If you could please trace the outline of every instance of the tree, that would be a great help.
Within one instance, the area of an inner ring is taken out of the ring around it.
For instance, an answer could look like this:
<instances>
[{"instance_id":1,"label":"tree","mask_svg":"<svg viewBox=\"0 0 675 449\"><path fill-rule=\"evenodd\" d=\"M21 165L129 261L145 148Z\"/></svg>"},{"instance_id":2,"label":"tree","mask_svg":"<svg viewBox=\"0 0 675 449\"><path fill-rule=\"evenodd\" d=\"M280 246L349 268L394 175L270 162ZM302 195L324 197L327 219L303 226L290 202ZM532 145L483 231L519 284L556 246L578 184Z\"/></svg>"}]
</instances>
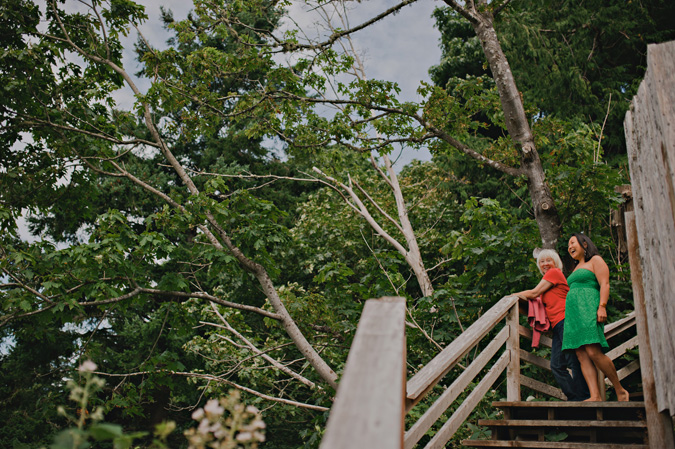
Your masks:
<instances>
[{"instance_id":1,"label":"tree","mask_svg":"<svg viewBox=\"0 0 675 449\"><path fill-rule=\"evenodd\" d=\"M145 19L142 7L127 0L93 1L86 11L75 12L52 0L43 16L30 0L11 0L0 7L8 32L1 37L7 50L0 56L0 75L5 94L0 100L0 160L3 167L0 216L7 231L1 238L3 336L13 336L26 325L55 332L75 323L84 329L84 342L69 334L77 358L85 354L110 361L108 377L125 379L108 391L110 403L147 416L148 403L168 405L180 394L181 406L195 405L196 391L174 380L188 377L210 391L235 387L278 407L277 428L301 414L302 425L322 424L364 298L395 292L411 297L409 321L419 323L410 359L421 363L429 349L451 340L464 321L475 319L491 295L509 288L511 280L483 275L507 256L498 246L515 243L508 230L517 225L531 240L532 224L493 201L467 199L461 204L439 186L447 180L441 166L420 163L398 176L387 161L389 152L401 144L413 148L435 142L451 146L481 164L527 183L544 246L554 244L560 227L526 115L492 25L498 3L449 4L469 20L481 36L498 88L486 90L477 80L460 85L456 92L423 85L427 100L420 104L399 102L394 82L343 76L359 65L353 54L339 49L340 40L414 2L405 0L355 28L334 29L321 41L301 41L299 31L277 29L284 2L196 1L194 13L183 22L164 16L175 37L168 49L159 51L141 35L137 50L149 87L145 91L122 65L119 37ZM499 135L493 145L505 158L490 157L469 130L476 128L475 109L490 106L490 115L507 129L511 138ZM381 208L383 222L342 219L337 227L327 207L339 203L341 218L349 216L338 190L350 196L357 211L369 218L358 202ZM28 243L17 237L16 219L24 209L31 209L33 229L54 239ZM270 138L284 145L286 161L269 161L261 143ZM459 275L478 258L481 244L491 240L488 263L476 267L474 278ZM114 101L114 93L123 88L133 93L135 104L125 109ZM385 168L364 169L372 151L379 151ZM469 300L472 281L487 289ZM305 202L288 199L297 192L312 192ZM272 180L285 187L269 193L263 188ZM300 179L312 187L289 186L290 178ZM518 256L513 266L521 268L528 263ZM403 234L406 245L391 237ZM476 101L456 101L462 94ZM428 269L423 259L438 261ZM292 62L280 63L279 53ZM416 281L408 281L410 266ZM386 245L375 235L389 237ZM513 251L523 256L524 246Z\"/></svg>"},{"instance_id":2,"label":"tree","mask_svg":"<svg viewBox=\"0 0 675 449\"><path fill-rule=\"evenodd\" d=\"M3 166L8 167L5 180L14 176L22 183L4 199L10 232L16 229L11 220L25 204L39 211L55 211L50 199L63 190L59 184L64 178L69 186L87 186L102 180L102 186L124 183L146 193L132 197L156 203L153 207L127 205L125 215L114 210L96 217L87 243L58 250L48 244L32 245L17 244L8 233L3 244L3 271L8 282L3 285L3 325L36 315L64 323L89 310L99 311L129 303L129 312L145 302L182 301L195 297L254 313L280 323L330 387L335 386L336 374L309 344L282 303L265 266L243 253L250 250L260 262L269 263L271 255L266 246L283 238L275 222L281 214L269 204L246 195L226 196L227 186L221 177L207 183L173 153L174 142L185 143L193 131L212 137L223 129L222 120L228 114L222 111L196 120L183 95L175 102L174 91L197 81L193 76L203 77L196 89L227 80L227 71L204 75L201 57L218 55L237 64L228 52L205 46L193 52L194 60L186 59L172 49L161 55L148 47L146 55L153 70L168 70L175 83L157 84L146 93L140 91L131 75L120 66L121 48L117 38L144 18L142 8L130 2L92 3L88 14L68 13L51 1L47 10L48 30L38 29L39 9L27 1L3 5L3 17L19 18L8 39L11 44L3 59L3 75L11 91L3 102ZM243 277L254 276L267 300L276 305L274 311L221 299L203 289L218 281L218 270L199 280L201 272L215 261L219 267L240 262ZM137 113L116 110L110 94L124 84L137 96ZM11 195L25 188L41 189L47 201L35 203L31 197ZM235 86L252 77L261 67L254 67L243 76L235 69L229 74ZM173 169L171 175L147 169L147 156ZM13 147L25 131L31 133L32 142L22 148ZM262 2L248 11L257 19L266 20ZM189 20L182 24L187 34L204 25ZM173 259L178 253L188 261L204 261L201 267ZM216 89L210 92L214 102L223 104ZM52 175L47 181L35 178L45 173ZM256 222L256 213L264 214L264 221ZM224 223L235 227L232 237ZM78 221L78 225L87 224L87 215ZM32 57L39 55L40 62L33 65ZM228 121L235 130L239 121Z\"/></svg>"}]
</instances>

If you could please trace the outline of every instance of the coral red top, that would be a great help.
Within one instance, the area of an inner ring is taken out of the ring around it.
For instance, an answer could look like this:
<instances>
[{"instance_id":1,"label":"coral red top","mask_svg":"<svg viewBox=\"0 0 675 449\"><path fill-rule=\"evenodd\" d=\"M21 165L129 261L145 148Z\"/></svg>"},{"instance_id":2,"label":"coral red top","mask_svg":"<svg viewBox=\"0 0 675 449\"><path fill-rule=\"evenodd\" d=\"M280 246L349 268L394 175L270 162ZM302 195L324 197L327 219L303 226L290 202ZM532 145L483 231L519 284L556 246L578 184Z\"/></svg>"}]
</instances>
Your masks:
<instances>
[{"instance_id":1,"label":"coral red top","mask_svg":"<svg viewBox=\"0 0 675 449\"><path fill-rule=\"evenodd\" d=\"M557 268L550 268L542 278L554 285L541 296L546 309L546 313L551 323L551 327L553 327L565 318L565 300L569 287L565 278L561 270Z\"/></svg>"}]
</instances>

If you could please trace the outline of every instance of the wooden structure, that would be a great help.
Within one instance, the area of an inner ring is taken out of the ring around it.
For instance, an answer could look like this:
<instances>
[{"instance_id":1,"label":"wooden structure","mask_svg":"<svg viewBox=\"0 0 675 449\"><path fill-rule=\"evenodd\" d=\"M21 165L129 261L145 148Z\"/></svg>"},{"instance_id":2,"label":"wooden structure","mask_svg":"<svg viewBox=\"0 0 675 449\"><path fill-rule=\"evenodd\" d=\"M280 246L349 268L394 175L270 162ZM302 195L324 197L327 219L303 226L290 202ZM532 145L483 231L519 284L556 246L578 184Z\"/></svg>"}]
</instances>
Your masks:
<instances>
[{"instance_id":1,"label":"wooden structure","mask_svg":"<svg viewBox=\"0 0 675 449\"><path fill-rule=\"evenodd\" d=\"M502 410L504 419L482 419L478 421L479 425L491 427L492 439L486 440L464 440L461 444L471 447L500 447L575 449L649 449L644 440L647 424L644 418L644 403L638 402L493 402L493 406ZM564 441L557 441L556 435L566 436Z\"/></svg>"},{"instance_id":2,"label":"wooden structure","mask_svg":"<svg viewBox=\"0 0 675 449\"><path fill-rule=\"evenodd\" d=\"M481 374L487 369L476 385L425 446L429 448L443 448L499 378L506 372L507 400L517 404L521 397L521 386L561 399L566 399L559 389L521 374L521 364L530 363L550 371L550 362L521 348L519 339L532 340L532 331L519 323L519 302L516 296L507 296L500 300L457 338L405 383L404 371L405 361L404 335L405 307L403 298L387 298L367 300L351 350L320 449L351 448L413 448ZM406 432L403 424L406 413L418 404L436 386L442 384L447 374L480 345L483 351L471 357L471 362L463 371L435 400ZM608 340L636 327L636 314L632 313L624 318L605 327L605 335ZM613 361L637 345L637 337L627 339L607 353ZM638 362L632 362L618 371L619 377L623 379L640 368ZM551 347L551 339L541 335L540 344ZM490 340L481 344L484 337L495 334ZM632 427L644 427L641 423ZM634 403L639 408L643 403Z\"/></svg>"},{"instance_id":3,"label":"wooden structure","mask_svg":"<svg viewBox=\"0 0 675 449\"><path fill-rule=\"evenodd\" d=\"M403 441L406 350L405 343L405 299L400 297L385 297L377 300L371 299L366 302L338 389L335 403L331 409L330 419L321 445L322 449L348 449L401 448Z\"/></svg>"},{"instance_id":4,"label":"wooden structure","mask_svg":"<svg viewBox=\"0 0 675 449\"><path fill-rule=\"evenodd\" d=\"M673 447L672 419L675 414L675 338L671 327L675 320L675 189L675 76L675 41L648 46L648 69L624 121L635 213L626 215L629 252L634 293L640 326L641 348L646 348L640 354L650 432L654 438L659 438L663 447Z\"/></svg>"},{"instance_id":5,"label":"wooden structure","mask_svg":"<svg viewBox=\"0 0 675 449\"><path fill-rule=\"evenodd\" d=\"M638 335L626 340L606 354L613 360L640 343L640 363L632 362L618 371L621 379L641 368L645 403L591 403L584 405L563 403L520 403L521 386L564 399L559 389L521 375L521 362L551 369L548 361L520 349L520 337L531 338L531 332L519 324L518 299L513 296L504 297L409 380L405 383L405 305L401 297L367 301L320 448L413 448L482 373L482 378L432 436L425 448L443 448L499 377L506 371L507 403L493 404L504 409L507 420L482 422L494 428L497 437L507 434L508 440L484 440L474 445L484 447L628 448L675 449L672 417L675 413L675 338L669 329L675 318L675 138L675 42L648 46L648 70L625 120L635 212L626 212L625 225L636 309L634 313L605 327L607 339L635 327ZM406 432L404 425L405 414L418 404L435 386L443 386L443 391ZM546 428L575 428L576 441L556 442L542 441ZM471 350L483 348L449 385L445 377ZM516 440L529 432L535 439ZM595 419L581 418L588 411ZM540 343L550 345L550 339L542 338Z\"/></svg>"}]
</instances>

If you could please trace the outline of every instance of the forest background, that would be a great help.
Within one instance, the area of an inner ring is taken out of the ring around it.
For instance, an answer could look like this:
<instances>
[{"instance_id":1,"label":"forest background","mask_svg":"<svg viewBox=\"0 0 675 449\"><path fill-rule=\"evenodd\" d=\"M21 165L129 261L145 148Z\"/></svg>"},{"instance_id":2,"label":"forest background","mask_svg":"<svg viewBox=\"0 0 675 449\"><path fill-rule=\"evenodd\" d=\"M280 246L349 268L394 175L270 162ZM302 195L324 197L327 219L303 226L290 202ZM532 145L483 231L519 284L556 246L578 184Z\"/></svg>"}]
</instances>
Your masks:
<instances>
[{"instance_id":1,"label":"forest background","mask_svg":"<svg viewBox=\"0 0 675 449\"><path fill-rule=\"evenodd\" d=\"M347 18L356 1L306 3L325 19L320 29L296 29L285 1L195 1L192 13L181 21L165 10L162 20L172 36L168 44L148 42L140 34L135 49L141 69L133 74L123 67L121 39L146 19L143 6L127 0L98 2L7 0L0 7L1 52L0 145L0 261L1 277L0 447L47 447L72 424L63 411L86 429L88 411L101 406L95 420L107 422L110 440L124 434L141 447L153 444L147 430L171 420L179 430L165 436L171 448L187 445L181 433L192 426L191 412L235 388L244 403L257 406L267 426L265 448L317 447L365 299L395 294L407 298L409 376L504 295L532 286L540 278L531 254L536 247L553 247L564 256L569 233L583 231L597 243L613 274L609 314L613 320L632 309L630 274L610 217L623 200L614 188L629 183L622 121L645 70L647 44L675 39L669 18L675 16L675 5L667 1L447 1L433 13L441 38L441 61L430 69L431 83L420 82L418 102L399 100L400 88L389 79L369 79L351 36L416 4L415 0L384 5L380 14L353 25ZM86 360L94 361L105 386L84 405L68 405L72 381L91 379L75 370ZM433 158L395 169L391 157L422 148ZM135 103L126 108L115 100L121 89L132 94ZM18 219L26 219L35 240L18 233ZM411 419L424 412L424 402L411 412ZM469 425L458 438L479 431ZM491 395L501 397L501 384Z\"/></svg>"}]
</instances>

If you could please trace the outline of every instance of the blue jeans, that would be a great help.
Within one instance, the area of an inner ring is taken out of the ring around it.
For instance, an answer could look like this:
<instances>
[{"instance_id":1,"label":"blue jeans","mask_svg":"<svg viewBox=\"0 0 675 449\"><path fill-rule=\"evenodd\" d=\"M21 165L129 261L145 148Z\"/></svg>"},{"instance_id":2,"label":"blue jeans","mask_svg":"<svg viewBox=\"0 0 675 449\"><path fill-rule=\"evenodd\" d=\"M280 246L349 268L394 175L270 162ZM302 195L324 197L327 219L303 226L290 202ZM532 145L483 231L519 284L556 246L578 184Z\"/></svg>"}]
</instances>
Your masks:
<instances>
[{"instance_id":1,"label":"blue jeans","mask_svg":"<svg viewBox=\"0 0 675 449\"><path fill-rule=\"evenodd\" d=\"M562 391L567 397L568 401L582 401L590 397L590 392L581 371L580 365L575 353L572 351L562 351L562 345L564 325L564 320L556 324L553 330L551 358L551 369L556 380ZM571 371L571 376L568 370L568 367Z\"/></svg>"}]
</instances>

